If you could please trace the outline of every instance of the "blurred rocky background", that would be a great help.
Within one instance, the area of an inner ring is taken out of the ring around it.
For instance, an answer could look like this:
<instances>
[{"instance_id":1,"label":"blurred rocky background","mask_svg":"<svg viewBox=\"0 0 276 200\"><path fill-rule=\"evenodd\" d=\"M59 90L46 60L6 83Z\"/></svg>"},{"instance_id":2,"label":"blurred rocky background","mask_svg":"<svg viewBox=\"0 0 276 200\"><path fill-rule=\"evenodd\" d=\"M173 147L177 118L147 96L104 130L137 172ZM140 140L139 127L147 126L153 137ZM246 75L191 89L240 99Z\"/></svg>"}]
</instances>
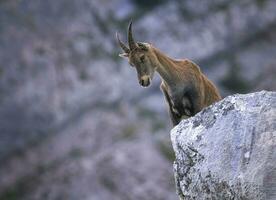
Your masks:
<instances>
[{"instance_id":1,"label":"blurred rocky background","mask_svg":"<svg viewBox=\"0 0 276 200\"><path fill-rule=\"evenodd\" d=\"M139 87L135 72L126 61L117 56L121 52L114 37L117 30L120 34L122 39L126 40L126 30L128 22L133 19L134 37L139 41L150 42L173 58L188 58L196 62L211 80L215 82L223 96L235 93L244 93L262 90L276 90L276 1L272 0L192 0L158 0L154 1L138 0L0 0L0 200L24 199L31 200L58 200L62 199L103 200L109 199L116 200L153 200L176 200L172 163L174 159L169 134L171 127L162 94L159 90L160 79L156 76L153 85L146 89Z\"/></svg>"}]
</instances>

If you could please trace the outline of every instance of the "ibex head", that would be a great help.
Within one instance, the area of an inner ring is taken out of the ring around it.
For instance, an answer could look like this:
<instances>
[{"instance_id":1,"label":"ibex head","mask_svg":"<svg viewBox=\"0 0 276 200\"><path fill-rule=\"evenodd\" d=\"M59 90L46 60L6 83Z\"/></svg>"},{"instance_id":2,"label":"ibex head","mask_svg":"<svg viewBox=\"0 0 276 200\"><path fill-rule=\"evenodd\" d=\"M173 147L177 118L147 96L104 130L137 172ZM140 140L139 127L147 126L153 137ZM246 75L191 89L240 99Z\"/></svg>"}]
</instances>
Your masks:
<instances>
[{"instance_id":1,"label":"ibex head","mask_svg":"<svg viewBox=\"0 0 276 200\"><path fill-rule=\"evenodd\" d=\"M124 53L120 54L119 56L123 57L128 58L129 64L134 67L136 68L138 79L141 86L145 87L149 86L153 77L155 70L157 66L157 59L152 48L151 49L151 44L138 42L136 43L133 37L132 30L132 22L130 22L128 29L128 41L129 47L126 46L120 39L118 34L116 32L116 35L118 42Z\"/></svg>"}]
</instances>

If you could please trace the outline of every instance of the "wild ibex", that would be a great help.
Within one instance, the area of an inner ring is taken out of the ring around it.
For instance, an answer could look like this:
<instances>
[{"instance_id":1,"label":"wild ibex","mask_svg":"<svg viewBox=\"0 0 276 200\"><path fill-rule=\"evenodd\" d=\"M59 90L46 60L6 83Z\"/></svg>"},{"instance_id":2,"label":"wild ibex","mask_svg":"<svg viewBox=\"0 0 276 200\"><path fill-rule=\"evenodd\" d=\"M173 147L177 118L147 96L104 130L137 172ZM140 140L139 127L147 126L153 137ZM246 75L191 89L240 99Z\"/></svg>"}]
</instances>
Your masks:
<instances>
[{"instance_id":1,"label":"wild ibex","mask_svg":"<svg viewBox=\"0 0 276 200\"><path fill-rule=\"evenodd\" d=\"M188 59L180 60L175 60L169 57L153 46L147 43L135 42L132 33L132 23L130 23L128 29L128 41L129 47L123 44L116 32L116 36L119 44L124 52L119 56L128 58L129 64L136 68L139 82L141 86L145 87L149 86L153 77L155 71L157 71L161 77L162 82L160 87L163 92L169 108L170 117L174 126L178 124L182 118L186 118L193 116L204 108L215 102L220 100L221 98L217 89L207 77L203 74L198 66Z\"/></svg>"}]
</instances>

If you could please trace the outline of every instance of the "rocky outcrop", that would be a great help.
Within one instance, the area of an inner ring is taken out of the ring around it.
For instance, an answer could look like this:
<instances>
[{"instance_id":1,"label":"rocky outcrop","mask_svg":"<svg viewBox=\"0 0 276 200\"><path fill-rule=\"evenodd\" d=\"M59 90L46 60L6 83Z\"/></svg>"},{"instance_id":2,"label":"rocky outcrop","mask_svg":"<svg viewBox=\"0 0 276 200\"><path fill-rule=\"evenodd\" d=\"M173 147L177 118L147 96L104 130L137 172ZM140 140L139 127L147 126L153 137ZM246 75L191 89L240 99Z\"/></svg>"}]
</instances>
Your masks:
<instances>
[{"instance_id":1,"label":"rocky outcrop","mask_svg":"<svg viewBox=\"0 0 276 200\"><path fill-rule=\"evenodd\" d=\"M176 156L174 164L174 169L177 191L180 199L191 199L204 200L208 199L217 200L227 199L236 200L264 200L276 200L276 93L263 91L250 94L229 96L220 102L205 109L200 113L194 117L183 121L171 131L171 138Z\"/></svg>"}]
</instances>

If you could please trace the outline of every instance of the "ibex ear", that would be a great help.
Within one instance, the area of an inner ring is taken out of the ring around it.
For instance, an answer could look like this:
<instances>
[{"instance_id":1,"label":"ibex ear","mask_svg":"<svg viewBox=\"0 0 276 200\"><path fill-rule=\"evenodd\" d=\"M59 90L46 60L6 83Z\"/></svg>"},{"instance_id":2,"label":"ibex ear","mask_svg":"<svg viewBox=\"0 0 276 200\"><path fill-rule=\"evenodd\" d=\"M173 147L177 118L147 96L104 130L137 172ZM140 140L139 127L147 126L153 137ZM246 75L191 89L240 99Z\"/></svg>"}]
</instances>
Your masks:
<instances>
[{"instance_id":1,"label":"ibex ear","mask_svg":"<svg viewBox=\"0 0 276 200\"><path fill-rule=\"evenodd\" d=\"M127 53L120 53L119 56L123 58L125 58L129 56L129 54Z\"/></svg>"},{"instance_id":2,"label":"ibex ear","mask_svg":"<svg viewBox=\"0 0 276 200\"><path fill-rule=\"evenodd\" d=\"M147 51L148 49L148 47L146 43L138 42L137 41L138 47L142 50L143 50Z\"/></svg>"}]
</instances>

